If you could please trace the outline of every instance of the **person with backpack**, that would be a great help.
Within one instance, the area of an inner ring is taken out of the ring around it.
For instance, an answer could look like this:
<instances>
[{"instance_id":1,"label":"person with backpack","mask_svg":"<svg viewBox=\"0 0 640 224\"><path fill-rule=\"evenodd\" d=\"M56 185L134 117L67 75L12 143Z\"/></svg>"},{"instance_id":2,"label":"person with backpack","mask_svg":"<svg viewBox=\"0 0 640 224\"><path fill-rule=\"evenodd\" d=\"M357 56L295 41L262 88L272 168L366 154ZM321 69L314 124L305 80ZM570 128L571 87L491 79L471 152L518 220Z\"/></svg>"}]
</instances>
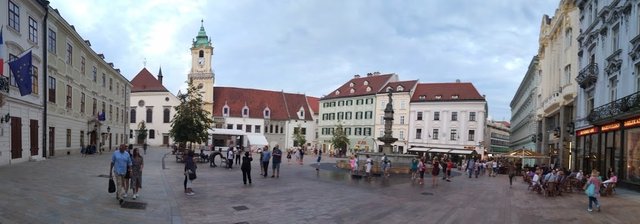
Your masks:
<instances>
[{"instance_id":1,"label":"person with backpack","mask_svg":"<svg viewBox=\"0 0 640 224\"><path fill-rule=\"evenodd\" d=\"M184 160L185 162L184 173L185 177L184 182L185 194L189 196L192 196L196 194L192 191L192 186L193 180L197 179L196 178L196 171L197 167L195 163L193 157L194 159L195 154L193 150L188 150L186 159Z\"/></svg>"}]
</instances>

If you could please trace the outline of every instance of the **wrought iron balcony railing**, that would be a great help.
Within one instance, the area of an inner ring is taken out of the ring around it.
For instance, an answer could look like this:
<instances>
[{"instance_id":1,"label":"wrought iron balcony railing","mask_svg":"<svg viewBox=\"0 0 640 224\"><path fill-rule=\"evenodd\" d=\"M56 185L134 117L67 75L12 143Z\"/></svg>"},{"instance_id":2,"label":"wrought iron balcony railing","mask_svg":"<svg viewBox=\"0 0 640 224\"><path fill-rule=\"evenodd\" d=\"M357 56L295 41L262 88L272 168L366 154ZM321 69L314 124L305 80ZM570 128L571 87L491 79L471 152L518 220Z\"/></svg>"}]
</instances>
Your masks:
<instances>
[{"instance_id":1,"label":"wrought iron balcony railing","mask_svg":"<svg viewBox=\"0 0 640 224\"><path fill-rule=\"evenodd\" d=\"M579 84L581 88L585 89L591 86L597 82L598 74L598 67L597 63L591 63L581 70L576 78L577 83Z\"/></svg>"},{"instance_id":2,"label":"wrought iron balcony railing","mask_svg":"<svg viewBox=\"0 0 640 224\"><path fill-rule=\"evenodd\" d=\"M587 117L587 119L591 124L596 123L610 119L614 119L631 114L636 114L640 113L640 92L637 92L619 99L610 103L603 105L592 110Z\"/></svg>"}]
</instances>

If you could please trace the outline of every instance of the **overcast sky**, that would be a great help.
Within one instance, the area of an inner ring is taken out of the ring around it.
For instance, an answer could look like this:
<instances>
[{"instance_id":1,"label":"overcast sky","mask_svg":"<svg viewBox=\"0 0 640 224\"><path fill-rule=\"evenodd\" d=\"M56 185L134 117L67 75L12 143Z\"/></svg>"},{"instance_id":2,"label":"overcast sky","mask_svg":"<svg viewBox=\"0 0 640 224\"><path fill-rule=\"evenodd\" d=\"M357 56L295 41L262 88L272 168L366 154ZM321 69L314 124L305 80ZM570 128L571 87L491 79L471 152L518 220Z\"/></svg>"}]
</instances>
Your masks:
<instances>
[{"instance_id":1,"label":"overcast sky","mask_svg":"<svg viewBox=\"0 0 640 224\"><path fill-rule=\"evenodd\" d=\"M457 79L474 84L481 94L486 95L489 106L489 115L497 120L510 120L510 102L524 75L532 57L537 53L540 22L544 14L553 15L560 0L420 0L416 1L338 0L255 0L208 1L204 0L120 0L98 1L55 0L50 3L86 39L90 40L94 50L105 54L105 60L113 62L130 81L142 68L146 57L146 67L156 76L161 65L166 86L173 94L186 87L185 81L191 65L189 49L203 19L205 28L215 47L213 61L216 76L215 85L278 90L321 97L334 90L357 74L363 75L369 72L397 73L401 80L418 79L422 82L453 82Z\"/></svg>"}]
</instances>

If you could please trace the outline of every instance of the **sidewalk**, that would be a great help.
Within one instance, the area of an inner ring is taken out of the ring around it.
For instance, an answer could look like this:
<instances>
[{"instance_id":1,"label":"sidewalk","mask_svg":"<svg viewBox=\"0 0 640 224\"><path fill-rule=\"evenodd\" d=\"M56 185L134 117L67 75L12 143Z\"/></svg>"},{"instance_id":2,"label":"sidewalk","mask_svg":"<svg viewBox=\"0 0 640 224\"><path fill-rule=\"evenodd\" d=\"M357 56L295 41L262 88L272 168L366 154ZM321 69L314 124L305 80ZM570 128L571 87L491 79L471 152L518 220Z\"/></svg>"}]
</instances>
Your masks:
<instances>
[{"instance_id":1,"label":"sidewalk","mask_svg":"<svg viewBox=\"0 0 640 224\"><path fill-rule=\"evenodd\" d=\"M175 157L169 154L166 160L166 169L162 169L162 156L170 151L166 148L151 148L145 156L145 167L139 201L148 203L146 209L142 210L120 208L113 194L107 193L107 179L97 175L108 175L110 153L82 158L78 155L62 156L40 162L30 162L0 167L0 185L4 188L0 193L0 223L246 223L482 223L636 223L640 218L640 193L619 189L615 196L599 198L602 204L602 212L587 213L587 198L580 192L549 198L525 190L527 186L519 177L510 188L507 176L471 178L457 176L450 182L439 181L439 187L431 187L431 176L425 175L425 185L412 184L407 175L393 175L389 178L374 177L371 181L354 179L346 172L332 168L336 159L323 157L320 172L315 171L315 155L306 155L304 165L282 161L280 178L271 178L271 169L267 178L259 176L258 155L254 155L252 166L253 184L245 186L242 182L242 173L237 165L231 170L219 167L211 168L205 163L198 163L198 178L194 182L195 196L186 196L183 191L183 163L175 163Z\"/></svg>"}]
</instances>

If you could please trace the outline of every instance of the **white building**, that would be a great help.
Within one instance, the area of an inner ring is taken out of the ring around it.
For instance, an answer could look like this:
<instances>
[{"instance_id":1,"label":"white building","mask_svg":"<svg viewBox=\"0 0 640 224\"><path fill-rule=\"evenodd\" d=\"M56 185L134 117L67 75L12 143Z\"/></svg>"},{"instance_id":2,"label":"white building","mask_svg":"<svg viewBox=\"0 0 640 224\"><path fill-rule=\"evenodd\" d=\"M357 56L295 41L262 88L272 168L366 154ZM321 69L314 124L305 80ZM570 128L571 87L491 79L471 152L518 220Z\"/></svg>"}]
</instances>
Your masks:
<instances>
[{"instance_id":1,"label":"white building","mask_svg":"<svg viewBox=\"0 0 640 224\"><path fill-rule=\"evenodd\" d=\"M580 64L578 76L576 80L579 87L576 102L576 139L575 150L572 159L575 169L587 170L596 169L605 175L607 170L612 169L617 173L619 184L624 184L638 188L640 183L640 98L640 1L634 0L579 0L575 2L580 9L580 30L582 31L578 37L579 48L578 55Z\"/></svg>"},{"instance_id":2,"label":"white building","mask_svg":"<svg viewBox=\"0 0 640 224\"><path fill-rule=\"evenodd\" d=\"M537 111L539 98L538 97L540 71L538 65L538 57L534 56L530 63L527 71L510 104L511 109L510 144L510 149L526 149L539 152L539 147L535 146L537 142L542 139L542 136L538 137L538 124Z\"/></svg>"},{"instance_id":3,"label":"white building","mask_svg":"<svg viewBox=\"0 0 640 224\"><path fill-rule=\"evenodd\" d=\"M462 83L458 81L454 83L419 83L411 99L408 141L410 150L425 151L437 153L468 154L475 150L478 155L484 155L484 148L480 146L485 130L487 103L484 96L480 95L472 83Z\"/></svg>"},{"instance_id":4,"label":"white building","mask_svg":"<svg viewBox=\"0 0 640 224\"><path fill-rule=\"evenodd\" d=\"M180 100L163 86L163 76L160 68L157 79L144 67L132 80L131 98L129 112L130 116L129 120L130 130L128 134L128 143L133 144L141 144L146 143L153 146L167 146L174 143L169 135L171 127L171 123L176 112L174 107L180 104ZM147 130L147 135L146 139L139 139L138 136L141 122L143 121Z\"/></svg>"},{"instance_id":5,"label":"white building","mask_svg":"<svg viewBox=\"0 0 640 224\"><path fill-rule=\"evenodd\" d=\"M510 125L509 122L504 121L500 121L486 120L486 126L485 133L483 142L485 143L483 145L486 149L488 155L493 156L500 154L504 154L510 152L509 141L510 136L509 129Z\"/></svg>"},{"instance_id":6,"label":"white building","mask_svg":"<svg viewBox=\"0 0 640 224\"><path fill-rule=\"evenodd\" d=\"M14 78L11 78L7 102L0 110L2 117L0 136L0 145L8 146L0 149L0 164L5 164L68 154L80 152L81 147L94 144L105 149L126 141L124 136L128 131L125 108L127 108L130 85L128 81L113 64L104 60L104 55L94 52L89 41L84 39L76 32L75 28L64 20L58 11L48 6L46 1L32 1L2 0L0 9L3 15L0 20L3 25L3 35L6 52L0 52L9 60L13 60L26 50L31 49L33 56L33 65L32 86L33 92L26 96L18 96ZM2 73L12 77L7 65ZM97 119L99 112L104 114L104 120Z\"/></svg>"},{"instance_id":7,"label":"white building","mask_svg":"<svg viewBox=\"0 0 640 224\"><path fill-rule=\"evenodd\" d=\"M392 103L394 111L394 119L392 127L392 137L399 139L393 144L393 152L398 153L406 153L408 146L409 121L410 105L411 97L417 85L418 81L416 79L411 81L406 81L390 82L385 86L376 94L375 111L375 115L378 119L375 119L374 137L379 150L384 143L376 139L383 136L384 136L384 111L389 100L388 96L388 92L392 91Z\"/></svg>"}]
</instances>

